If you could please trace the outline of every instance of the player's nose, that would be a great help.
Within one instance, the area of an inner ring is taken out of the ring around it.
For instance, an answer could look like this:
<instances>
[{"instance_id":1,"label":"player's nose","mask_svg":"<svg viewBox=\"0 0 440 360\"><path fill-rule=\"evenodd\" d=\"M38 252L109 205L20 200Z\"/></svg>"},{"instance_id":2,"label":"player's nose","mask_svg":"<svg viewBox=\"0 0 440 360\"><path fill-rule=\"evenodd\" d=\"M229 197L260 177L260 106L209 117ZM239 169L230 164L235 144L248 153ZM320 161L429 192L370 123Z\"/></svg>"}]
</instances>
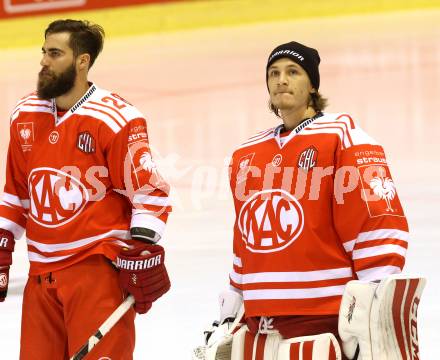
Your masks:
<instances>
[{"instance_id":1,"label":"player's nose","mask_svg":"<svg viewBox=\"0 0 440 360\"><path fill-rule=\"evenodd\" d=\"M41 59L40 64L43 67L47 67L48 63L48 58L46 54L43 54Z\"/></svg>"}]
</instances>

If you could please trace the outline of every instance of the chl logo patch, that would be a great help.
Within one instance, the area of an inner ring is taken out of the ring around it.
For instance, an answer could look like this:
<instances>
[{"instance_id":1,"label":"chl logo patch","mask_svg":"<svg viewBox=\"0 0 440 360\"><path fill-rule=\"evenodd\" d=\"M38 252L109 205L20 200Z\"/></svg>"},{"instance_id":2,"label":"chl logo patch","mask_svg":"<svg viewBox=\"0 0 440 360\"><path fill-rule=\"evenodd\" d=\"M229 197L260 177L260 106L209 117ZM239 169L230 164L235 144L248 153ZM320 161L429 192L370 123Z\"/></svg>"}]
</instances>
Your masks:
<instances>
[{"instance_id":1,"label":"chl logo patch","mask_svg":"<svg viewBox=\"0 0 440 360\"><path fill-rule=\"evenodd\" d=\"M49 168L36 168L29 174L28 183L31 203L29 216L36 222L42 226L51 228L60 226L71 221L82 212L89 198L89 193L83 184L74 177L57 169Z\"/></svg>"},{"instance_id":2,"label":"chl logo patch","mask_svg":"<svg viewBox=\"0 0 440 360\"><path fill-rule=\"evenodd\" d=\"M298 158L297 167L306 171L307 171L313 168L317 163L317 157L318 153L317 149L313 146L311 146L302 151Z\"/></svg>"},{"instance_id":3,"label":"chl logo patch","mask_svg":"<svg viewBox=\"0 0 440 360\"><path fill-rule=\"evenodd\" d=\"M77 148L81 151L87 154L95 153L96 149L96 145L94 137L87 131L78 134L77 144Z\"/></svg>"},{"instance_id":4,"label":"chl logo patch","mask_svg":"<svg viewBox=\"0 0 440 360\"><path fill-rule=\"evenodd\" d=\"M237 176L237 184L241 183L247 179L247 175L250 169L251 164L254 157L255 153L251 153L244 156L239 159L239 164Z\"/></svg>"},{"instance_id":5,"label":"chl logo patch","mask_svg":"<svg viewBox=\"0 0 440 360\"><path fill-rule=\"evenodd\" d=\"M293 243L302 232L304 225L304 215L302 207L298 200L286 191L278 189L260 191L249 198L240 210L238 226L241 232L243 241L246 243L246 248L252 252L263 253L276 252L282 250Z\"/></svg>"}]
</instances>

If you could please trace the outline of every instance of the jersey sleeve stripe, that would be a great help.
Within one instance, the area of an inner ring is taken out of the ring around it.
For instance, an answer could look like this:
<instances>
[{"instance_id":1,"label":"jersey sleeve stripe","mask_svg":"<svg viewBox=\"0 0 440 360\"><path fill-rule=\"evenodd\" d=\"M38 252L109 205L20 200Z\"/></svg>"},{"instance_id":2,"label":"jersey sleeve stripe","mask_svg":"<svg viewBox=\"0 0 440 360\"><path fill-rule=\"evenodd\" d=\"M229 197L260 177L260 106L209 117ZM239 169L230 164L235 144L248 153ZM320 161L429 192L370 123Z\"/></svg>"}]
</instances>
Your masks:
<instances>
[{"instance_id":1,"label":"jersey sleeve stripe","mask_svg":"<svg viewBox=\"0 0 440 360\"><path fill-rule=\"evenodd\" d=\"M344 248L346 252L351 252L355 246L356 243L358 243L375 240L392 239L400 240L405 241L409 241L409 232L396 229L379 229L377 230L359 233L358 238L353 240L348 241L343 243Z\"/></svg>"},{"instance_id":2,"label":"jersey sleeve stripe","mask_svg":"<svg viewBox=\"0 0 440 360\"><path fill-rule=\"evenodd\" d=\"M344 148L347 148L353 146L353 142L350 140L352 139L347 136L347 133L341 124L340 124L333 126L326 125L322 126L318 126L321 124L313 124L310 128L305 128L306 132L320 132L320 130L326 130L332 129L335 133L337 133L341 140L342 145L343 144Z\"/></svg>"},{"instance_id":3,"label":"jersey sleeve stripe","mask_svg":"<svg viewBox=\"0 0 440 360\"><path fill-rule=\"evenodd\" d=\"M3 217L0 217L0 228L10 231L14 234L14 238L16 239L20 239L23 234L25 230L25 228L17 223Z\"/></svg>"},{"instance_id":4,"label":"jersey sleeve stripe","mask_svg":"<svg viewBox=\"0 0 440 360\"><path fill-rule=\"evenodd\" d=\"M353 128L354 130L355 126L353 119L347 114L341 114L343 115L339 115L336 119L336 120L340 120L344 121L343 117L344 118L347 118L346 122L347 121L348 121L352 130Z\"/></svg>"},{"instance_id":5,"label":"jersey sleeve stripe","mask_svg":"<svg viewBox=\"0 0 440 360\"><path fill-rule=\"evenodd\" d=\"M401 272L401 268L397 266L387 265L385 266L380 266L369 268L364 270L360 270L356 271L357 274L359 279L362 280L369 281L380 280L386 277L394 274L398 274Z\"/></svg>"},{"instance_id":6,"label":"jersey sleeve stripe","mask_svg":"<svg viewBox=\"0 0 440 360\"><path fill-rule=\"evenodd\" d=\"M29 209L30 201L29 199L20 199L18 196L4 192L3 195L2 199L7 203L20 207L21 207L25 209Z\"/></svg>"},{"instance_id":7,"label":"jersey sleeve stripe","mask_svg":"<svg viewBox=\"0 0 440 360\"><path fill-rule=\"evenodd\" d=\"M243 275L239 273L235 272L237 271L232 270L230 273L230 278L237 284L242 285L243 283Z\"/></svg>"},{"instance_id":8,"label":"jersey sleeve stripe","mask_svg":"<svg viewBox=\"0 0 440 360\"><path fill-rule=\"evenodd\" d=\"M165 229L165 222L163 221L159 218L153 215L145 213L134 213L132 216L131 223L130 227L132 228L136 227L147 228L154 231L162 237Z\"/></svg>"},{"instance_id":9,"label":"jersey sleeve stripe","mask_svg":"<svg viewBox=\"0 0 440 360\"><path fill-rule=\"evenodd\" d=\"M359 242L363 242L372 240L385 239L390 238L399 240L408 241L409 239L409 232L396 229L380 229L376 230L359 233L358 237L356 241Z\"/></svg>"},{"instance_id":10,"label":"jersey sleeve stripe","mask_svg":"<svg viewBox=\"0 0 440 360\"><path fill-rule=\"evenodd\" d=\"M162 206L171 206L170 202L170 198L167 196L161 196L163 197L157 196L153 196L141 194L135 194L133 198L133 204L149 205Z\"/></svg>"},{"instance_id":11,"label":"jersey sleeve stripe","mask_svg":"<svg viewBox=\"0 0 440 360\"><path fill-rule=\"evenodd\" d=\"M269 133L269 134L258 140L253 141L245 143L244 143L236 149L240 149L253 145L264 142L270 140L274 138L273 133Z\"/></svg>"},{"instance_id":12,"label":"jersey sleeve stripe","mask_svg":"<svg viewBox=\"0 0 440 360\"><path fill-rule=\"evenodd\" d=\"M94 112L93 113L93 117L94 117L102 121L113 130L114 133L118 133L122 128L119 124L112 116L101 110L85 106L83 106L77 110L75 114L87 116L91 116L90 111ZM87 110L89 111L84 111Z\"/></svg>"},{"instance_id":13,"label":"jersey sleeve stripe","mask_svg":"<svg viewBox=\"0 0 440 360\"><path fill-rule=\"evenodd\" d=\"M127 120L118 110L111 106L96 102L92 101L89 101L88 104L92 104L99 107L103 107L104 108L112 111L117 115L115 118L116 121L123 127L126 125L128 121Z\"/></svg>"},{"instance_id":14,"label":"jersey sleeve stripe","mask_svg":"<svg viewBox=\"0 0 440 360\"><path fill-rule=\"evenodd\" d=\"M339 126L343 129L344 133L344 135L346 135L350 144L353 145L353 141L350 135L350 132L348 126L345 122L339 121L341 122L318 122L314 124L318 126L323 125L335 125Z\"/></svg>"},{"instance_id":15,"label":"jersey sleeve stripe","mask_svg":"<svg viewBox=\"0 0 440 360\"><path fill-rule=\"evenodd\" d=\"M125 230L111 230L111 231L91 237L86 238L67 243L50 244L46 244L32 240L27 237L27 243L42 252L48 253L53 252L73 250L80 248L84 246L89 245L106 238L115 238L123 240L126 240L130 238L130 233Z\"/></svg>"},{"instance_id":16,"label":"jersey sleeve stripe","mask_svg":"<svg viewBox=\"0 0 440 360\"><path fill-rule=\"evenodd\" d=\"M336 286L332 286L315 288L299 289L283 289L249 290L243 290L243 297L245 301L250 300L258 300L301 299L321 298L324 297L338 296L342 295L345 287L345 285L340 285Z\"/></svg>"},{"instance_id":17,"label":"jersey sleeve stripe","mask_svg":"<svg viewBox=\"0 0 440 360\"><path fill-rule=\"evenodd\" d=\"M275 283L298 282L307 282L336 279L351 278L353 275L351 268L347 266L347 268L330 269L324 270L294 272L266 272L243 274L242 279L242 284L264 283L271 282Z\"/></svg>"},{"instance_id":18,"label":"jersey sleeve stripe","mask_svg":"<svg viewBox=\"0 0 440 360\"><path fill-rule=\"evenodd\" d=\"M326 127L328 128L305 128L301 133L297 134L303 136L318 134L337 134L341 141L341 145L342 149L346 149L347 145L345 141L344 142L343 130L340 128L330 128Z\"/></svg>"},{"instance_id":19,"label":"jersey sleeve stripe","mask_svg":"<svg viewBox=\"0 0 440 360\"><path fill-rule=\"evenodd\" d=\"M383 245L375 246L363 249L355 250L353 251L352 256L353 260L362 259L370 257L379 256L387 254L391 254L394 253L405 257L406 252L406 248L399 245L389 244Z\"/></svg>"}]
</instances>

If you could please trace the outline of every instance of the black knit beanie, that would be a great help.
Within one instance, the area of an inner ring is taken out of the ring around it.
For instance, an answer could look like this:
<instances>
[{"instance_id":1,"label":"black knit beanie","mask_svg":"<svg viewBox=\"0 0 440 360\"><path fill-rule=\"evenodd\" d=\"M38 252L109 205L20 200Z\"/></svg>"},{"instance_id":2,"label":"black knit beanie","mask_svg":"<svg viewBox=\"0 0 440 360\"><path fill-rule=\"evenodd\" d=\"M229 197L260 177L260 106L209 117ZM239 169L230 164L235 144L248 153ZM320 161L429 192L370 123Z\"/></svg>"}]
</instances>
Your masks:
<instances>
[{"instance_id":1,"label":"black knit beanie","mask_svg":"<svg viewBox=\"0 0 440 360\"><path fill-rule=\"evenodd\" d=\"M292 41L288 43L280 45L273 50L269 56L266 68L266 83L268 79L268 70L271 65L272 64L279 59L284 58L288 58L290 59L302 67L308 75L312 85L317 90L319 89L320 81L319 68L320 58L317 50L306 46L297 42Z\"/></svg>"}]
</instances>

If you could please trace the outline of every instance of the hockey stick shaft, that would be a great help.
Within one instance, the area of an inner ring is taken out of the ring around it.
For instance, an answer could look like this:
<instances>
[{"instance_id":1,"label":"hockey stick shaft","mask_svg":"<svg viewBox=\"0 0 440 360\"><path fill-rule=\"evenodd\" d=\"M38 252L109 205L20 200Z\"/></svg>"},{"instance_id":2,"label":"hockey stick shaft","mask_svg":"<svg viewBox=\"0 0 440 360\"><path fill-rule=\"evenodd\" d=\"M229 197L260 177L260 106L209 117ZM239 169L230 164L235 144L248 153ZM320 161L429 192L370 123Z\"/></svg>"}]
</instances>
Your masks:
<instances>
[{"instance_id":1,"label":"hockey stick shaft","mask_svg":"<svg viewBox=\"0 0 440 360\"><path fill-rule=\"evenodd\" d=\"M119 306L101 325L98 329L87 341L79 350L79 351L72 356L69 360L80 360L84 358L99 342L124 315L131 307L135 302L135 301L132 295L129 295Z\"/></svg>"}]
</instances>

